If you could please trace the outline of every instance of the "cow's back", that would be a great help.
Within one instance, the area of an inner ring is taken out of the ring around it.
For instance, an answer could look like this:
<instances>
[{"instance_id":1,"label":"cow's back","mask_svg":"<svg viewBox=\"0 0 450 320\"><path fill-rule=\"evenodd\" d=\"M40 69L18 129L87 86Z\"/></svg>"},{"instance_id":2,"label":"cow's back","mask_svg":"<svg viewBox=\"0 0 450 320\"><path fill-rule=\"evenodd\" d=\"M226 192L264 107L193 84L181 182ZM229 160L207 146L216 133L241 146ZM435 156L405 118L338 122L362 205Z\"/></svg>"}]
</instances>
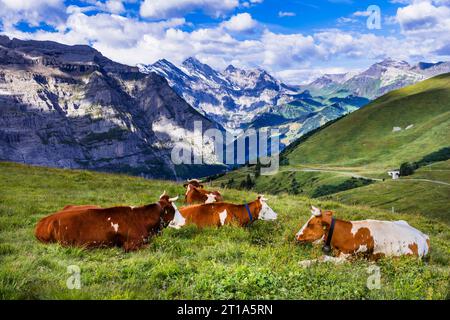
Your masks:
<instances>
[{"instance_id":1,"label":"cow's back","mask_svg":"<svg viewBox=\"0 0 450 320\"><path fill-rule=\"evenodd\" d=\"M218 225L216 226L222 225L231 220L233 216L237 206L228 203L218 202L219 203L202 204L179 208L180 212L186 220L187 224L195 224L200 227Z\"/></svg>"},{"instance_id":2,"label":"cow's back","mask_svg":"<svg viewBox=\"0 0 450 320\"><path fill-rule=\"evenodd\" d=\"M420 257L425 256L429 250L429 237L411 226L406 221L389 221L367 220L361 221L352 221L352 234L354 235L362 228L366 228L370 231L370 235L373 239L373 254L375 255L379 254L387 256L416 255Z\"/></svg>"},{"instance_id":3,"label":"cow's back","mask_svg":"<svg viewBox=\"0 0 450 320\"><path fill-rule=\"evenodd\" d=\"M121 239L118 239L120 226L125 227L129 213L127 207L121 208L109 208L103 209L92 206L86 207L80 206L78 209L74 208L63 210L40 220L36 227L35 234L37 239L43 242L59 242L65 245L84 245L89 246L112 245Z\"/></svg>"}]
</instances>

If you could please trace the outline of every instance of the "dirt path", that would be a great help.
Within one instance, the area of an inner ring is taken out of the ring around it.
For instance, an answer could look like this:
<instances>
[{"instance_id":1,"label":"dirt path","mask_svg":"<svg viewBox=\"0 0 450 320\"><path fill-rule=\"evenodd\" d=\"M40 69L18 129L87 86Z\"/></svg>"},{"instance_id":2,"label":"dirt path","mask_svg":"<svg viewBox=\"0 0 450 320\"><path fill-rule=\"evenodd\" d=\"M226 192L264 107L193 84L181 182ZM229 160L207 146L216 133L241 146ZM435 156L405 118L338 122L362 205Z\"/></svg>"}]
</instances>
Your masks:
<instances>
[{"instance_id":1,"label":"dirt path","mask_svg":"<svg viewBox=\"0 0 450 320\"><path fill-rule=\"evenodd\" d=\"M373 178L360 175L353 172L345 171L339 171L331 169L322 169L310 168L298 169L293 168L289 169L282 170L282 171L286 172L319 172L334 173L353 177L357 178L361 178L370 180L379 181L383 181L383 179L377 178ZM425 179L417 178L405 178L401 179L393 180L392 181L417 181L433 183L443 185L450 186L450 183L445 182L436 180ZM390 179L385 179L391 181Z\"/></svg>"}]
</instances>

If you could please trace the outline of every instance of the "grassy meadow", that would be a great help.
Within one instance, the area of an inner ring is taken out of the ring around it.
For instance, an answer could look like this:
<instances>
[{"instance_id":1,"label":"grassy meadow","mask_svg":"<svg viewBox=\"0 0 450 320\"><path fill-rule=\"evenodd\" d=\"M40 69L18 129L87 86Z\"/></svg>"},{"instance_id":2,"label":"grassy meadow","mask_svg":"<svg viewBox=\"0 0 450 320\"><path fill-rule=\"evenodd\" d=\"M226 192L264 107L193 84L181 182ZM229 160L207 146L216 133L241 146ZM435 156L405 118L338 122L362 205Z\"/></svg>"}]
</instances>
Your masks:
<instances>
[{"instance_id":1,"label":"grassy meadow","mask_svg":"<svg viewBox=\"0 0 450 320\"><path fill-rule=\"evenodd\" d=\"M137 252L125 253L119 248L89 250L41 244L34 237L34 227L38 220L68 204L139 205L155 202L164 189L171 195L184 194L183 186L172 182L147 180L128 176L35 167L9 163L0 163L0 299L307 299L448 299L450 271L450 227L436 218L415 213L393 213L388 210L376 209L365 206L352 206L326 200L284 194L268 195L270 206L280 215L276 222L258 221L248 228L230 226L200 230L191 226L179 230L165 229L161 235L152 239L148 246ZM304 269L298 265L299 261L321 256L321 247L295 244L294 235L310 216L308 207L312 204L336 211L336 217L347 219L403 219L424 232L430 235L432 248L429 260L422 261L412 257L388 258L377 261L381 274L381 288L371 290L367 289L368 269L373 263L363 260L341 265L320 264ZM256 199L256 193L227 189L222 191L227 202L242 203ZM78 265L81 269L81 290L69 290L66 285L68 265Z\"/></svg>"}]
</instances>

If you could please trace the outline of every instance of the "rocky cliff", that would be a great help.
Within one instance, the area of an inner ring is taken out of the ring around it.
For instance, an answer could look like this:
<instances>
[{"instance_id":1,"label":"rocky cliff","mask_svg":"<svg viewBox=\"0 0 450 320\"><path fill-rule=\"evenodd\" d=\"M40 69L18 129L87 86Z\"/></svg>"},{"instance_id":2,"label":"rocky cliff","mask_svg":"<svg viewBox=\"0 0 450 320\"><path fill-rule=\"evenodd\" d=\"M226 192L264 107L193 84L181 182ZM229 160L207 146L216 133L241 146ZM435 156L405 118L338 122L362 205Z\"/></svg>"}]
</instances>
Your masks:
<instances>
[{"instance_id":1,"label":"rocky cliff","mask_svg":"<svg viewBox=\"0 0 450 320\"><path fill-rule=\"evenodd\" d=\"M216 172L210 166L205 170L199 166L192 170L173 165L170 155L175 142L181 137L188 143L193 143L194 121L202 121L203 131L212 128L223 129L196 111L173 91L164 78L154 73L143 74L136 68L113 62L89 46L69 46L47 41L26 41L0 36L0 160L16 161L32 164L68 168L82 168L142 175L149 177L174 179ZM207 156L212 152L212 146L208 144L204 150ZM194 152L201 152L198 146ZM209 162L213 163L215 159L209 158Z\"/></svg>"}]
</instances>

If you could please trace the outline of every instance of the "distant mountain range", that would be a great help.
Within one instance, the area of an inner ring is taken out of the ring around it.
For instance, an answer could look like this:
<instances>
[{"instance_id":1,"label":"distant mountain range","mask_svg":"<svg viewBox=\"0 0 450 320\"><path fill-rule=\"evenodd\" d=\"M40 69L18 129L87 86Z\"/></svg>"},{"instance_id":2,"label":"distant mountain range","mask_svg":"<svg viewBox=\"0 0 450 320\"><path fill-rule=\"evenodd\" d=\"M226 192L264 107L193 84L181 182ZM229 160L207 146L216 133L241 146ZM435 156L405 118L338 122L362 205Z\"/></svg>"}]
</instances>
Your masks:
<instances>
[{"instance_id":1,"label":"distant mountain range","mask_svg":"<svg viewBox=\"0 0 450 320\"><path fill-rule=\"evenodd\" d=\"M450 72L450 63L445 62L435 63L420 63L412 67L406 62L387 59L373 65L368 69L360 73L352 73L325 75L304 86L290 86L283 83L262 69L243 70L231 65L220 72L192 57L186 60L178 67L166 60L160 60L151 65L138 65L142 73L154 72L166 78L173 89L198 111L210 119L217 122L229 131L251 128L280 128L281 134L282 148L299 137L331 120L358 109L377 97L385 93L423 80L440 73Z\"/></svg>"},{"instance_id":2,"label":"distant mountain range","mask_svg":"<svg viewBox=\"0 0 450 320\"><path fill-rule=\"evenodd\" d=\"M213 128L237 133L239 129L280 128L282 148L306 133L330 121L360 108L384 92L449 71L449 63L420 63L414 66L389 59L373 65L366 71L356 74L326 75L306 86L299 87L286 85L262 69L240 69L231 65L219 72L194 58L187 59L178 67L166 60L161 60L151 65L128 66L111 61L90 46L70 46L48 41L26 41L0 36L0 159L55 167L80 168L119 172L156 178L176 179L209 175L226 169L215 159L213 141L207 141L203 148L195 143L194 121L202 121L203 131ZM174 165L171 159L171 150L180 139L198 155L203 154L205 165L188 166Z\"/></svg>"},{"instance_id":3,"label":"distant mountain range","mask_svg":"<svg viewBox=\"0 0 450 320\"><path fill-rule=\"evenodd\" d=\"M303 88L310 90L313 94L322 95L343 95L350 94L370 99L374 99L386 93L427 79L437 75L450 72L450 62L445 62L431 63L421 62L413 66L404 61L399 61L388 58L371 66L366 70L360 73L351 73L324 75Z\"/></svg>"}]
</instances>

